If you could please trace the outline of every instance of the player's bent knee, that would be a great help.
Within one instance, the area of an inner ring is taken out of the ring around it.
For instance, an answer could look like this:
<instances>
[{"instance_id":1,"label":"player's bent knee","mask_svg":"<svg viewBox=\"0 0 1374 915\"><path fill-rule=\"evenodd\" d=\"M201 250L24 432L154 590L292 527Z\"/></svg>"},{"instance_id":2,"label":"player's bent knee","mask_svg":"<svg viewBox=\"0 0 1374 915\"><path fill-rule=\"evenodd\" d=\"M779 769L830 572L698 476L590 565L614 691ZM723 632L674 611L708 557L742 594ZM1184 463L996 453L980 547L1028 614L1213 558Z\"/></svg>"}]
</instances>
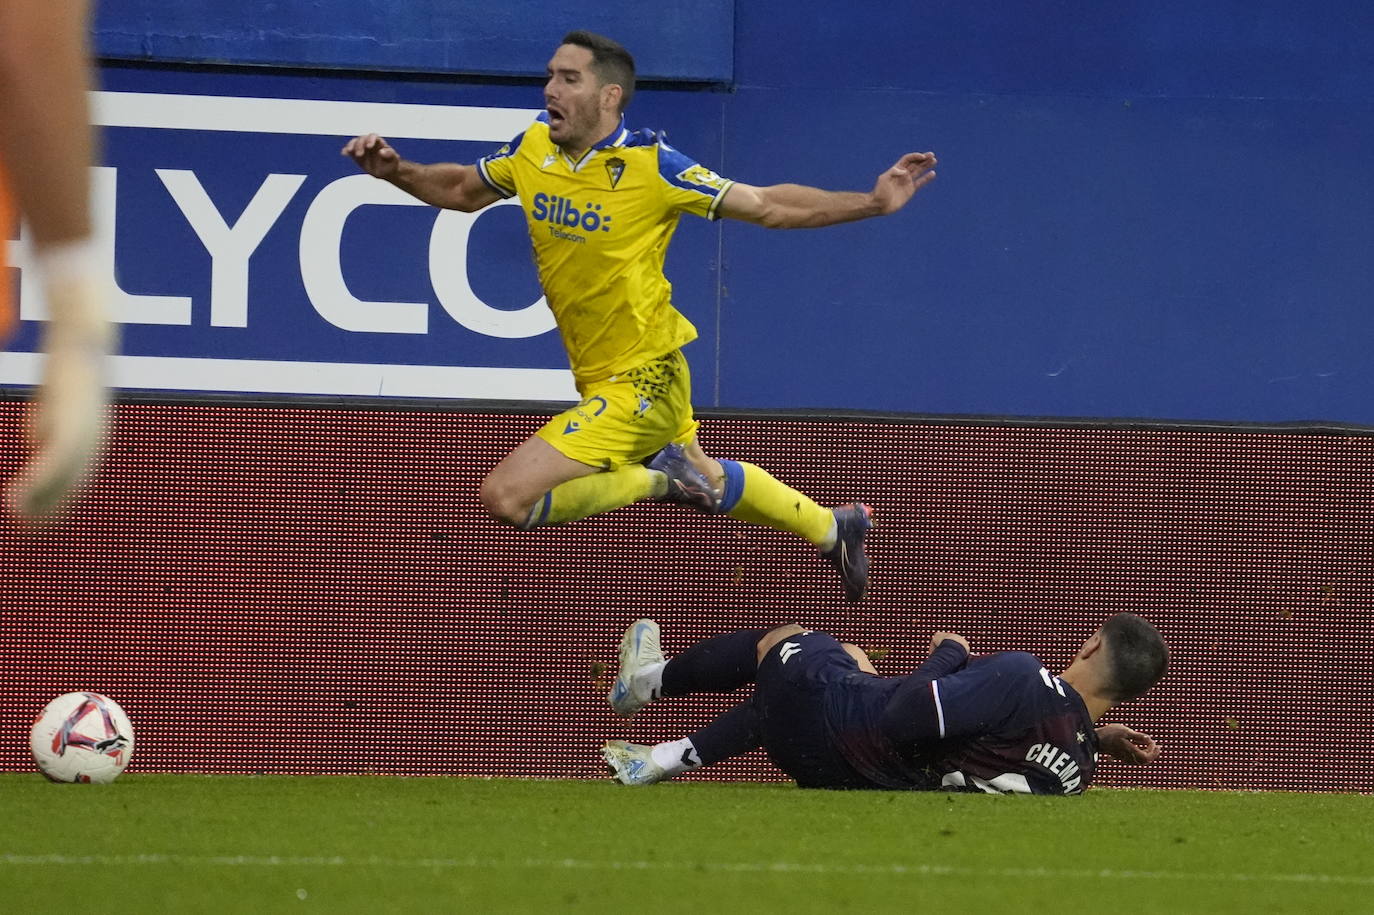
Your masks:
<instances>
[{"instance_id":1,"label":"player's bent knee","mask_svg":"<svg viewBox=\"0 0 1374 915\"><path fill-rule=\"evenodd\" d=\"M784 639L810 631L797 624L789 624L769 631L757 642L757 652L756 661L761 664L768 651Z\"/></svg>"},{"instance_id":2,"label":"player's bent knee","mask_svg":"<svg viewBox=\"0 0 1374 915\"><path fill-rule=\"evenodd\" d=\"M503 523L517 527L523 526L529 515L530 506L522 504L519 496L489 477L482 482L479 496L482 504L492 518Z\"/></svg>"}]
</instances>

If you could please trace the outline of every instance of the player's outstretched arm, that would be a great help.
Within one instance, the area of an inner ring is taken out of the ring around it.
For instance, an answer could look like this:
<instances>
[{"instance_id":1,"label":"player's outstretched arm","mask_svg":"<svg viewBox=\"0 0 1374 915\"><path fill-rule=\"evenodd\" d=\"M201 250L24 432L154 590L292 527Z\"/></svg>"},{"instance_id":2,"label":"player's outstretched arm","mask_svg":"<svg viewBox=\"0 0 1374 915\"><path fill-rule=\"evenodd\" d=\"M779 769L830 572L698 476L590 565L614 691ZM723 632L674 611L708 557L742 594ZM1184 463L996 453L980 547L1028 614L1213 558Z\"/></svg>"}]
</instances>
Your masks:
<instances>
[{"instance_id":1,"label":"player's outstretched arm","mask_svg":"<svg viewBox=\"0 0 1374 915\"><path fill-rule=\"evenodd\" d=\"M5 0L0 5L0 125L0 157L9 172L12 192L31 230L30 240L40 247L75 242L89 235L89 170L94 161L95 135L90 125L87 94L91 82L86 37L88 9L84 0Z\"/></svg>"},{"instance_id":2,"label":"player's outstretched arm","mask_svg":"<svg viewBox=\"0 0 1374 915\"><path fill-rule=\"evenodd\" d=\"M784 184L761 187L738 183L729 186L721 200L719 211L723 216L772 228L815 228L891 214L904 207L919 190L935 179L937 159L932 152L913 153L905 155L878 177L873 190L867 193L830 191L802 185Z\"/></svg>"},{"instance_id":3,"label":"player's outstretched arm","mask_svg":"<svg viewBox=\"0 0 1374 915\"><path fill-rule=\"evenodd\" d=\"M1100 751L1122 762L1130 764L1143 764L1151 762L1159 756L1160 748L1151 736L1123 725L1114 723L1095 728Z\"/></svg>"},{"instance_id":4,"label":"player's outstretched arm","mask_svg":"<svg viewBox=\"0 0 1374 915\"><path fill-rule=\"evenodd\" d=\"M475 166L452 163L421 164L404 159L385 139L376 134L366 134L354 138L345 144L340 153L350 158L364 171L373 176L387 181L417 198L433 206L465 212L474 212L499 200L500 196L483 181Z\"/></svg>"},{"instance_id":5,"label":"player's outstretched arm","mask_svg":"<svg viewBox=\"0 0 1374 915\"><path fill-rule=\"evenodd\" d=\"M105 310L106 279L90 240L89 179L95 144L87 103L90 69L86 38L88 9L85 0L5 0L0 3L0 125L0 151L34 246L34 265L47 290L48 318L42 345L46 358L29 431L35 449L24 469L6 486L8 503L20 517L37 523L48 519L58 510L97 458L104 427L106 396L103 361L113 335Z\"/></svg>"},{"instance_id":6,"label":"player's outstretched arm","mask_svg":"<svg viewBox=\"0 0 1374 915\"><path fill-rule=\"evenodd\" d=\"M107 399L104 362L116 336L104 313L104 286L91 271L83 268L51 267L44 271L50 319L44 333L42 348L45 354L42 382L35 395L36 404L28 429L34 452L24 469L9 483L7 494L11 509L28 522L41 523L53 518L95 463L103 445ZM53 261L56 257L40 255L40 264Z\"/></svg>"}]
</instances>

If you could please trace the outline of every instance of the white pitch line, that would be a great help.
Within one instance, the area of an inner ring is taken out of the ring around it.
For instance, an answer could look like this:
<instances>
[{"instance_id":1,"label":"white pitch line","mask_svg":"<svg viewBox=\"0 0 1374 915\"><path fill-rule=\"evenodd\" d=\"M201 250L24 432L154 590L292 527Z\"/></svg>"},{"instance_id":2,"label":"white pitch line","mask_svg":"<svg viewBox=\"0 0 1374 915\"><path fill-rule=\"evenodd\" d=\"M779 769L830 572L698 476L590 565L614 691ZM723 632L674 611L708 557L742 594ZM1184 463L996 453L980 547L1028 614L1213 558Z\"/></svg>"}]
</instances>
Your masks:
<instances>
[{"instance_id":1,"label":"white pitch line","mask_svg":"<svg viewBox=\"0 0 1374 915\"><path fill-rule=\"evenodd\" d=\"M232 867L372 867L431 870L490 870L513 867L536 870L675 871L698 871L759 874L768 873L809 874L827 876L943 876L1066 879L1124 879L1172 881L1306 884L1314 885L1374 886L1374 876L1310 873L1281 873L1193 872L1076 868L979 868L939 865L867 864L824 864L780 861L770 862L605 861L568 858L529 858L505 860L493 858L391 858L381 857L142 854L130 855L0 854L0 866L158 865Z\"/></svg>"}]
</instances>

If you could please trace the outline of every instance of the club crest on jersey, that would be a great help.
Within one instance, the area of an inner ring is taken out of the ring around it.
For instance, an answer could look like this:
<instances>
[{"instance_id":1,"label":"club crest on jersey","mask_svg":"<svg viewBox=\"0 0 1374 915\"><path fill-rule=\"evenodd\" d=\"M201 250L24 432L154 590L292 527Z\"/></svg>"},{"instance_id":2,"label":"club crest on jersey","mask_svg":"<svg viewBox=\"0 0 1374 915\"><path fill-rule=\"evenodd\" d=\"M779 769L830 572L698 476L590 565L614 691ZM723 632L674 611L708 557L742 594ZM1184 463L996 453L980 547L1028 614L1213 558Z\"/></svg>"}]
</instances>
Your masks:
<instances>
[{"instance_id":1,"label":"club crest on jersey","mask_svg":"<svg viewBox=\"0 0 1374 915\"><path fill-rule=\"evenodd\" d=\"M605 164L607 173L610 180L611 188L615 189L621 179L625 170L626 164L624 160L617 156L612 156Z\"/></svg>"}]
</instances>

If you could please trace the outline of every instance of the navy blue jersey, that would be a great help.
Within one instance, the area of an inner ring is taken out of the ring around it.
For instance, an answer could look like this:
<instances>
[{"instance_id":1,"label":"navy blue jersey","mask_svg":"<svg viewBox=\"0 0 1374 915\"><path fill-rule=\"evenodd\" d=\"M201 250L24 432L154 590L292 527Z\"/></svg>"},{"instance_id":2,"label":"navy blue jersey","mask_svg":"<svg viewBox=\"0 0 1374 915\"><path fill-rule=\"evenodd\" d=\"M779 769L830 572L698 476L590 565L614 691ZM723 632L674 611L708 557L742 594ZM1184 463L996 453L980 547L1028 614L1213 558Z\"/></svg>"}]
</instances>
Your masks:
<instances>
[{"instance_id":1,"label":"navy blue jersey","mask_svg":"<svg viewBox=\"0 0 1374 915\"><path fill-rule=\"evenodd\" d=\"M855 771L878 786L889 788L970 790L994 793L1079 794L1087 787L1095 770L1097 746L1094 724L1080 695L1025 652L1005 652L968 660L962 646L947 640L916 673L904 678L881 678L856 671L833 682L826 691L825 718L831 742Z\"/></svg>"}]
</instances>

